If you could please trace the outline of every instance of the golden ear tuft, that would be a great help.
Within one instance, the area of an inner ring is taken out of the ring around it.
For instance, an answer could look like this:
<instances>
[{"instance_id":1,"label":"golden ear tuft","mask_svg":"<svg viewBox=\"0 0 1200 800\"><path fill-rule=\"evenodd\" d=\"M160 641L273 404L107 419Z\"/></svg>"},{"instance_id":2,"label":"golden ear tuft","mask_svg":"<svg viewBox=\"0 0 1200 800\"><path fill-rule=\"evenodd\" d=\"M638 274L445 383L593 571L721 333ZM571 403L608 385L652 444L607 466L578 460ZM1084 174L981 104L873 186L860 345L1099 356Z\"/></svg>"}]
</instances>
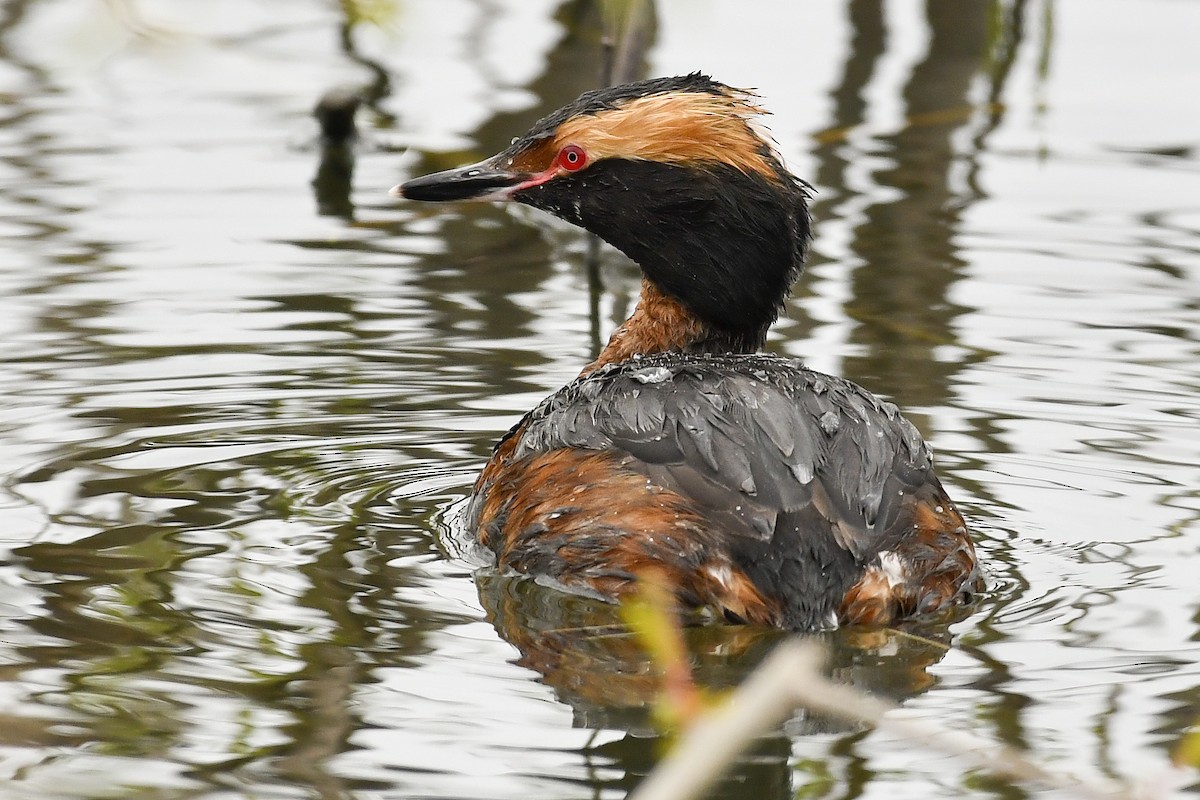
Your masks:
<instances>
[{"instance_id":1,"label":"golden ear tuft","mask_svg":"<svg viewBox=\"0 0 1200 800\"><path fill-rule=\"evenodd\" d=\"M779 180L773 144L752 121L766 113L748 92L730 90L719 94L683 91L654 94L630 100L619 107L568 119L555 132L556 147L575 144L584 148L592 161L604 158L625 158L685 165L726 164L746 173L757 173L773 180Z\"/></svg>"}]
</instances>

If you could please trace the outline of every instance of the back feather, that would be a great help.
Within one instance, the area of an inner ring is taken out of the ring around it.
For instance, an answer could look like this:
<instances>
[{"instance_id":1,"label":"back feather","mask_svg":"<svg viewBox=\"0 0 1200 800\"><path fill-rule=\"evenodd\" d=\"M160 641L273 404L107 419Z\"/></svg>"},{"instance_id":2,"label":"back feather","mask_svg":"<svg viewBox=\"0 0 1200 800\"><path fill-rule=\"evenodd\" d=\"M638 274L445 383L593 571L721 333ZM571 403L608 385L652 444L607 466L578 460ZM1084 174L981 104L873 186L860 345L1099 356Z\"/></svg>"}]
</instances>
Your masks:
<instances>
[{"instance_id":1,"label":"back feather","mask_svg":"<svg viewBox=\"0 0 1200 800\"><path fill-rule=\"evenodd\" d=\"M808 370L792 360L768 355L683 355L671 352L610 365L578 379L544 401L526 417L513 459L563 448L622 451L633 457L632 467L653 482L687 497L703 517L730 535L729 547L734 560L763 591L790 599L786 612L788 627L811 628L831 623L838 601L880 551L892 549L913 527L904 498L936 480L929 450L914 427L890 405L850 382Z\"/></svg>"}]
</instances>

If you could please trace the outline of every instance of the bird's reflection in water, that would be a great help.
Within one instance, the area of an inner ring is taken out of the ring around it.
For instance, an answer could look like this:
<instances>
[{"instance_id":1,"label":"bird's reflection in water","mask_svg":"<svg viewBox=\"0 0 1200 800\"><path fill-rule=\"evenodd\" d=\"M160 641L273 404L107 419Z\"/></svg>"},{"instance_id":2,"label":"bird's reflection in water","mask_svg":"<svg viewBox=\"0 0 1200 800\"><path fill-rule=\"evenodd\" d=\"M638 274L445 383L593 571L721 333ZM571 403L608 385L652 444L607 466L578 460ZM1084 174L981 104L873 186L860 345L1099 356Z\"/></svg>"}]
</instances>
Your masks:
<instances>
[{"instance_id":1,"label":"bird's reflection in water","mask_svg":"<svg viewBox=\"0 0 1200 800\"><path fill-rule=\"evenodd\" d=\"M650 772L669 745L654 728L652 712L661 683L655 665L621 620L617 606L544 586L524 576L503 576L485 571L476 576L480 597L488 618L501 637L520 651L515 663L535 671L573 711L576 727L626 732L617 739L598 742L580 751L597 787L628 792ZM941 616L892 628L853 627L807 635L817 637L828 652L826 671L833 680L852 685L869 694L901 702L931 688L936 681L927 670L948 652L949 625L967 612L956 609ZM819 759L793 759L793 737L855 730L852 724L798 710L782 728L764 736L744 753L705 797L785 800L807 791L821 792L833 783L863 786L868 768L850 752L838 768L848 773L835 778L829 774L836 767ZM684 635L696 683L710 690L730 689L740 684L774 647L793 633L753 626L707 624L686 626Z\"/></svg>"},{"instance_id":2,"label":"bird's reflection in water","mask_svg":"<svg viewBox=\"0 0 1200 800\"><path fill-rule=\"evenodd\" d=\"M568 594L520 576L503 576L484 572L477 579L481 601L489 619L501 637L521 653L515 663L535 671L574 712L577 726L647 731L652 727L650 715L660 684L656 667L622 621L617 606L597 600ZM836 681L852 684L865 692L901 702L930 688L935 679L926 671L945 654L950 637L948 625L959 613L894 628L851 627L806 635L817 637L828 651L827 673ZM766 628L745 625L707 624L686 626L684 634L697 684L712 689L732 688L744 680L774 646L792 634ZM846 724L800 713L787 724L788 733L801 734L849 729Z\"/></svg>"}]
</instances>

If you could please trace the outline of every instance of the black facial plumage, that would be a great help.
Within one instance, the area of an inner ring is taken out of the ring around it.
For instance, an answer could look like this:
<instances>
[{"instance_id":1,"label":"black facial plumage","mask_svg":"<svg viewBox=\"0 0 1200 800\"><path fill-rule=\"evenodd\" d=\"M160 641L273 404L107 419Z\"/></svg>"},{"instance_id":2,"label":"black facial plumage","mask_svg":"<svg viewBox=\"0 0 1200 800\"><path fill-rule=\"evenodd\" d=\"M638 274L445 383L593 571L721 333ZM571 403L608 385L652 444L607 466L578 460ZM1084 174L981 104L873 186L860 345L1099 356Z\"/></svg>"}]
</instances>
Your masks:
<instances>
[{"instance_id":1,"label":"black facial plumage","mask_svg":"<svg viewBox=\"0 0 1200 800\"><path fill-rule=\"evenodd\" d=\"M712 160L682 163L615 157L597 159L583 170L513 193L512 199L548 212L591 231L629 256L664 293L678 300L714 330L710 348L752 352L764 343L767 330L778 316L790 288L800 274L811 232L807 203L809 186L785 170L771 146L755 133L747 133L771 175ZM621 109L635 100L660 94L699 93L721 97L740 96L733 90L698 72L592 91L544 118L506 152L514 155L548 140L566 121ZM732 98L730 114L740 113Z\"/></svg>"},{"instance_id":2,"label":"black facial plumage","mask_svg":"<svg viewBox=\"0 0 1200 800\"><path fill-rule=\"evenodd\" d=\"M516 193L514 199L553 214L593 232L629 256L663 292L677 299L720 334L721 344L742 351L760 347L802 265L809 234L809 221L804 190L800 186L722 164L695 166L611 158L595 162L589 168Z\"/></svg>"}]
</instances>

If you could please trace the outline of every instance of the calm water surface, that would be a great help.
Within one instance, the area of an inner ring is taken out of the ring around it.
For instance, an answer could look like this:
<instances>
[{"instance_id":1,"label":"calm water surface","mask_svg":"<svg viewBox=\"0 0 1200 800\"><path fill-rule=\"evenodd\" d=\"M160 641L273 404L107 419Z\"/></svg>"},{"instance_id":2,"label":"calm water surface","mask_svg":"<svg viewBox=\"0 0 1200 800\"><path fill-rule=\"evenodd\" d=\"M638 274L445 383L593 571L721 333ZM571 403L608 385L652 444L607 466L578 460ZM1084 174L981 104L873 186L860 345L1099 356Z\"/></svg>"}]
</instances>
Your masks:
<instances>
[{"instance_id":1,"label":"calm water surface","mask_svg":"<svg viewBox=\"0 0 1200 800\"><path fill-rule=\"evenodd\" d=\"M597 80L602 21L589 2L414 0L360 4L369 20L317 0L11 0L0 7L0 476L0 772L5 796L35 798L619 798L652 766L659 750L643 710L654 685L647 664L605 609L483 573L461 554L452 521L492 443L524 410L576 373L631 305L637 274L617 253L601 252L602 290L589 291L585 239L542 218L490 207L432 208L391 201L385 190L405 177L483 157ZM727 83L760 88L783 153L817 187L815 258L769 345L897 400L937 448L943 478L975 526L993 590L966 618L897 631L843 631L826 637L838 678L904 702L905 713L1023 747L1080 773L1141 777L1157 769L1200 712L1200 214L1199 5L1177 0L1114 0L791 3L659 0L648 74L705 69ZM799 716L743 759L719 797L1022 797L1020 792L891 736ZM711 685L733 684L779 639L768 631L718 627L690 632L698 673ZM319 144L310 111L320 94L342 84L368 87L357 160Z\"/></svg>"}]
</instances>

